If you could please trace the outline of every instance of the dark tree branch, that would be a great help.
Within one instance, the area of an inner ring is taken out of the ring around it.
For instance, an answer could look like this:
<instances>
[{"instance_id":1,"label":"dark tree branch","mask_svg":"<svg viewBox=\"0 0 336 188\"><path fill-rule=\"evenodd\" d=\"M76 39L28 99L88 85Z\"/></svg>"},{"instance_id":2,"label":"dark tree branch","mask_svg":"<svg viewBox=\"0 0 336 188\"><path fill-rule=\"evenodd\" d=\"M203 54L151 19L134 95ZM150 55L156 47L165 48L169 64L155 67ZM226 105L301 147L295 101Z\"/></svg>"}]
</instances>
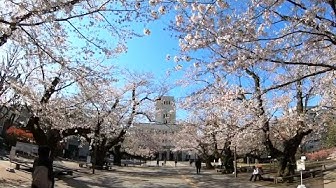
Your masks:
<instances>
[{"instance_id":1,"label":"dark tree branch","mask_svg":"<svg viewBox=\"0 0 336 188\"><path fill-rule=\"evenodd\" d=\"M60 78L59 77L55 77L48 89L46 90L40 102L42 104L46 104L49 100L54 92L57 90L55 89L58 84L59 84L60 80Z\"/></svg>"},{"instance_id":2,"label":"dark tree branch","mask_svg":"<svg viewBox=\"0 0 336 188\"><path fill-rule=\"evenodd\" d=\"M334 16L336 17L336 0L328 0L327 2L329 3L331 7L334 12Z\"/></svg>"},{"instance_id":3,"label":"dark tree branch","mask_svg":"<svg viewBox=\"0 0 336 188\"><path fill-rule=\"evenodd\" d=\"M265 120L263 123L262 132L263 130L264 136L264 143L266 147L269 151L272 156L278 156L283 155L283 152L282 152L274 147L274 146L270 139L270 124L266 114L266 112L264 108L264 103L262 97L262 93L260 81L260 77L255 73L252 71L248 69L245 69L246 73L252 77L254 81L254 87L258 104L258 110L257 114L260 118L264 118Z\"/></svg>"},{"instance_id":4,"label":"dark tree branch","mask_svg":"<svg viewBox=\"0 0 336 188\"><path fill-rule=\"evenodd\" d=\"M263 90L262 94L264 94L272 90L278 89L289 85L305 79L313 76L319 75L325 73L329 71L332 71L332 69L326 69L319 71L299 77L296 79L294 79L288 82L277 85L275 85L264 90Z\"/></svg>"},{"instance_id":5,"label":"dark tree branch","mask_svg":"<svg viewBox=\"0 0 336 188\"><path fill-rule=\"evenodd\" d=\"M123 129L119 132L118 136L108 142L106 145L107 150L109 150L114 146L118 144L118 143L123 141L124 139L124 137L127 131L124 129Z\"/></svg>"},{"instance_id":6,"label":"dark tree branch","mask_svg":"<svg viewBox=\"0 0 336 188\"><path fill-rule=\"evenodd\" d=\"M149 122L155 122L155 120L151 120L153 119L145 112L138 112L134 115L142 115L146 117Z\"/></svg>"}]
</instances>

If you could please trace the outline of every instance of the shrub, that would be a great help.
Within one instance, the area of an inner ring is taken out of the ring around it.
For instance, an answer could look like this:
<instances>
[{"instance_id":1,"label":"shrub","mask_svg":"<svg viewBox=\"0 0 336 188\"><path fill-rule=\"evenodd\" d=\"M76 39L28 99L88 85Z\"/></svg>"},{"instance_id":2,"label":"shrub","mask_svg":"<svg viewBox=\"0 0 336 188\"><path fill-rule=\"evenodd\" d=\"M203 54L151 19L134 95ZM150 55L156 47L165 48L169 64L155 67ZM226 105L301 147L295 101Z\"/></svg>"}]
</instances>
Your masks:
<instances>
[{"instance_id":1,"label":"shrub","mask_svg":"<svg viewBox=\"0 0 336 188\"><path fill-rule=\"evenodd\" d=\"M307 153L306 155L308 160L315 160L313 161L319 160L323 160L328 158L331 153L334 153L332 152L336 150L333 148L330 149L324 149L311 153Z\"/></svg>"},{"instance_id":2,"label":"shrub","mask_svg":"<svg viewBox=\"0 0 336 188\"><path fill-rule=\"evenodd\" d=\"M25 130L11 126L6 132L8 136L15 137L17 140L25 142L32 142L34 140L33 135L33 134Z\"/></svg>"}]
</instances>

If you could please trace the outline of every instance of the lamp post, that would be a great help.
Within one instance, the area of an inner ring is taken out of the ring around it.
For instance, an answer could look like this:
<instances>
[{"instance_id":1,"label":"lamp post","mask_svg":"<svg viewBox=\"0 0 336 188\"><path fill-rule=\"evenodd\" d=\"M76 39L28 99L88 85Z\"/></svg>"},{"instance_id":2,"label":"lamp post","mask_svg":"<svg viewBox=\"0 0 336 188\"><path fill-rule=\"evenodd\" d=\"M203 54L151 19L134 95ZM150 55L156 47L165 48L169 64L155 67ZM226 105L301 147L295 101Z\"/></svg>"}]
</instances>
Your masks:
<instances>
[{"instance_id":1,"label":"lamp post","mask_svg":"<svg viewBox=\"0 0 336 188\"><path fill-rule=\"evenodd\" d=\"M272 160L270 154L268 157L269 161L269 166L271 172L271 167L272 165L271 164Z\"/></svg>"},{"instance_id":2,"label":"lamp post","mask_svg":"<svg viewBox=\"0 0 336 188\"><path fill-rule=\"evenodd\" d=\"M237 159L236 150L236 146L234 146L234 172L236 179L237 177Z\"/></svg>"},{"instance_id":3,"label":"lamp post","mask_svg":"<svg viewBox=\"0 0 336 188\"><path fill-rule=\"evenodd\" d=\"M95 174L96 161L97 153L97 143L96 139L98 138L94 138L94 144L93 142L94 148L93 159L92 163L93 161L92 166L92 173Z\"/></svg>"}]
</instances>

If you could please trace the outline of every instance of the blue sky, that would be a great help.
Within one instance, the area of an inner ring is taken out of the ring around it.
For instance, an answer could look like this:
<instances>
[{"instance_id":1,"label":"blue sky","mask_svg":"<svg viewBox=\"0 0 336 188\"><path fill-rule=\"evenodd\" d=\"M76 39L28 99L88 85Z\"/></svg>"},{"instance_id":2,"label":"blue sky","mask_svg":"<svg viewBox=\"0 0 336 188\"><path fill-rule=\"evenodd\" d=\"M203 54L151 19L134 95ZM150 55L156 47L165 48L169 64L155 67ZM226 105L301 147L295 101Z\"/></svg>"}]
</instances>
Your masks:
<instances>
[{"instance_id":1,"label":"blue sky","mask_svg":"<svg viewBox=\"0 0 336 188\"><path fill-rule=\"evenodd\" d=\"M172 57L179 53L178 39L171 36L172 31L168 31L163 29L168 27L169 21L173 17L170 14L165 16L167 18L160 19L150 23L141 24L139 25L135 24L133 27L136 33L143 33L143 28L148 28L151 30L151 34L149 36L139 37L141 38L136 37L128 41L127 45L128 49L127 53L121 54L118 58L113 60L116 64L121 67L125 67L138 72L150 72L154 74L156 78L161 79L167 76L167 71L171 69L171 76L168 80L172 85L179 79L183 78L183 71L174 71L174 68L177 64L172 61L167 61L166 56L168 53ZM176 87L171 91L167 94L173 96L177 99L186 95L191 90L186 88ZM179 111L176 116L183 119L184 113L179 114ZM312 103L316 103L316 99L314 99ZM186 65L186 62L181 63Z\"/></svg>"},{"instance_id":2,"label":"blue sky","mask_svg":"<svg viewBox=\"0 0 336 188\"><path fill-rule=\"evenodd\" d=\"M143 28L148 28L151 30L151 34L149 36L139 37L135 37L127 42L128 50L126 54L121 54L118 58L113 60L116 65L120 67L125 67L131 70L139 72L149 72L154 74L155 78L162 80L167 77L167 71L170 71L170 75L166 80L172 84L175 84L177 80L183 78L183 72L175 70L176 63L170 59L170 61L166 60L167 53L168 54L173 57L179 53L178 39L171 36L171 32L163 29L169 25L162 20L157 20L157 21L147 24L144 27L140 26L135 27L136 33L143 33ZM175 100L186 95L186 88L176 87L171 90L167 94L175 97ZM179 110L177 113L177 118L180 119L184 117L185 113Z\"/></svg>"},{"instance_id":3,"label":"blue sky","mask_svg":"<svg viewBox=\"0 0 336 188\"><path fill-rule=\"evenodd\" d=\"M171 75L169 81L174 84L176 80L183 76L183 72L175 70L176 63L170 59L170 61L166 60L167 53L171 56L177 55L179 52L178 40L175 38L170 36L172 31L167 31L163 28L167 26L163 21L159 20L155 22L145 26L151 30L151 34L148 36L140 37L136 37L132 39L127 42L128 49L127 53L121 55L116 59L112 61L116 64L121 67L125 67L135 71L142 72L150 72L154 74L156 78L161 79L167 77L167 72L170 71ZM143 32L144 27L136 27L136 32L141 33ZM180 96L183 93L177 93L177 89L173 92L168 94Z\"/></svg>"},{"instance_id":4,"label":"blue sky","mask_svg":"<svg viewBox=\"0 0 336 188\"><path fill-rule=\"evenodd\" d=\"M140 38L133 38L127 43L128 49L127 53L121 55L117 60L117 65L121 66L125 66L132 69L140 71L146 71L153 72L157 76L164 76L167 70L174 67L174 63L166 61L166 54L173 54L177 53L178 47L177 42L174 38L170 38L168 31L163 31L163 28L157 23L152 27L150 27L151 31L151 35Z\"/></svg>"}]
</instances>

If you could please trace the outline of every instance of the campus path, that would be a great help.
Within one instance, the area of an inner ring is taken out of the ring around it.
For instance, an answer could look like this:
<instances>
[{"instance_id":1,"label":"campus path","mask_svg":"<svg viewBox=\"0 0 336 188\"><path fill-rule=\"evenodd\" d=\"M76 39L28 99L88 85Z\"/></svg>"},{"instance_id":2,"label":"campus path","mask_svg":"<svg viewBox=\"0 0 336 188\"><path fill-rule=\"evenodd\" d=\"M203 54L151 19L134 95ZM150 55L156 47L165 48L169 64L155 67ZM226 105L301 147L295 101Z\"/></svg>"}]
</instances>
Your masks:
<instances>
[{"instance_id":1,"label":"campus path","mask_svg":"<svg viewBox=\"0 0 336 188\"><path fill-rule=\"evenodd\" d=\"M137 188L165 188L163 187L172 188L205 188L203 187L220 188L226 187L231 188L252 188L263 187L267 188L267 186L252 182L246 181L241 182L241 179L237 180L229 176L225 176L221 174L217 173L213 170L209 171L201 171L201 174L196 174L196 170L192 167L182 166L174 167L166 166L164 167L115 167L114 171L101 173L95 175L79 176L75 178L63 179L57 182L57 187L62 188L72 187L93 188L93 187L124 188L132 187Z\"/></svg>"},{"instance_id":2,"label":"campus path","mask_svg":"<svg viewBox=\"0 0 336 188\"><path fill-rule=\"evenodd\" d=\"M238 178L234 178L233 174L225 175L218 173L214 170L201 171L201 174L196 174L195 168L187 163L183 164L178 163L177 167L173 167L174 163L169 163L165 166L156 167L155 165L136 167L132 166L126 167L116 167L115 165L111 171L98 171L93 175L89 169L83 168L79 168L77 163L69 162L61 162L65 165L78 170L71 176L66 176L56 181L56 188L68 188L72 187L85 188L96 188L100 187L107 188L126 188L130 187L139 188L217 188L269 188L275 185L271 182L263 182L265 181L252 182L248 181L249 174L238 174ZM31 174L20 170L13 173L5 171L5 167L10 165L8 161L0 161L0 187L30 187ZM328 186L323 186L323 182L313 179L316 185L306 184L306 188L336 188L335 184L328 184ZM277 184L275 187L280 188L296 188L296 185Z\"/></svg>"}]
</instances>

